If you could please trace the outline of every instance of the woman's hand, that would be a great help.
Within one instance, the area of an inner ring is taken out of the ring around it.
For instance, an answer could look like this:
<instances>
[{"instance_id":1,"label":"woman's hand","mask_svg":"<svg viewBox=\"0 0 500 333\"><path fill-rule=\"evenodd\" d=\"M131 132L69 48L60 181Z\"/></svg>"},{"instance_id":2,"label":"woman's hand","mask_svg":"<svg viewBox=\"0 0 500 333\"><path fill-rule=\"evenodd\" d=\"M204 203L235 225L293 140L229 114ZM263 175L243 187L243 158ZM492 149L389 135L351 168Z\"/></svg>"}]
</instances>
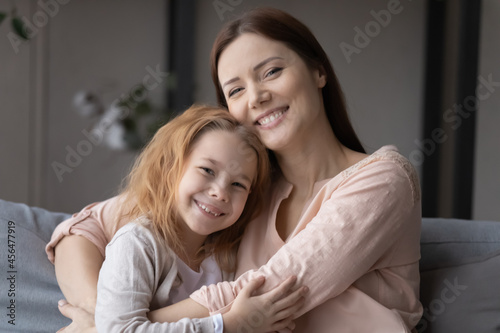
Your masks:
<instances>
[{"instance_id":1,"label":"woman's hand","mask_svg":"<svg viewBox=\"0 0 500 333\"><path fill-rule=\"evenodd\" d=\"M68 303L64 300L58 302L59 307L59 311L66 317L72 320L72 323L68 326L61 328L57 333L97 333L95 326L94 315L83 309L72 305Z\"/></svg>"},{"instance_id":2,"label":"woman's hand","mask_svg":"<svg viewBox=\"0 0 500 333\"><path fill-rule=\"evenodd\" d=\"M271 332L283 330L292 330L295 326L293 322L294 314L304 305L304 296L308 291L307 287L300 287L293 290L297 278L293 276L289 278L273 289L268 292L261 295L255 295L258 288L264 284L265 278L263 277L250 281L239 293L231 307L230 311L223 315L224 327L224 333L229 333L245 331L246 332Z\"/></svg>"}]
</instances>

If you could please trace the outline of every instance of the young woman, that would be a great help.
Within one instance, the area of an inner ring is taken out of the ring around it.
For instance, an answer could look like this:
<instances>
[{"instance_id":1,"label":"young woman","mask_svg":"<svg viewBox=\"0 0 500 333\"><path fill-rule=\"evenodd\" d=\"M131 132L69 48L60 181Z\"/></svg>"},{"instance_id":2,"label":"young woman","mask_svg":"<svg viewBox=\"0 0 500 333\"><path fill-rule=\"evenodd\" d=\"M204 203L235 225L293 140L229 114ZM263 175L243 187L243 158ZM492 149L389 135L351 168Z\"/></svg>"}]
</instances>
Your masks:
<instances>
[{"instance_id":1,"label":"young woman","mask_svg":"<svg viewBox=\"0 0 500 333\"><path fill-rule=\"evenodd\" d=\"M128 179L128 184L118 199L122 208L120 219L134 221L119 229L106 248L106 257L99 275L96 311L95 316L97 330L101 332L213 332L214 324L222 326L222 316L165 323L151 323L147 317L149 311L175 303L188 297L190 293L204 285L220 282L235 270L235 255L243 231L253 214L258 212L268 173L268 157L264 147L254 133L238 123L223 109L199 106L190 108L161 128L140 155ZM292 315L301 304L299 300L301 289L296 291L267 309L266 318L256 330L264 332L278 330L290 325ZM246 318L286 291L293 284L287 283L265 296L255 297L245 307L233 308L224 319L225 332L236 332L241 318ZM249 294L257 287L258 283L247 290Z\"/></svg>"},{"instance_id":2,"label":"young woman","mask_svg":"<svg viewBox=\"0 0 500 333\"><path fill-rule=\"evenodd\" d=\"M290 275L296 275L299 282L311 290L296 321L296 332L411 332L423 312L418 298L419 274L418 267L421 214L419 185L415 170L393 145L384 147L370 155L366 154L350 124L341 90L327 56L309 29L287 13L276 9L264 8L250 11L222 28L214 44L211 58L212 72L219 102L236 118L254 129L271 154L274 169L270 190L265 196L266 207L246 228L238 253L236 280L203 288L184 301L152 313L151 318L160 320L172 310L184 316L199 317L210 313L224 313L230 309L237 295L256 276L265 276L266 280L260 291L266 291ZM70 236L56 247L84 250ZM86 256L91 266L98 269L100 257ZM70 272L72 266L58 267L56 249L56 270ZM92 280L88 279L86 284L92 286ZM69 272L62 280L70 278Z\"/></svg>"}]
</instances>

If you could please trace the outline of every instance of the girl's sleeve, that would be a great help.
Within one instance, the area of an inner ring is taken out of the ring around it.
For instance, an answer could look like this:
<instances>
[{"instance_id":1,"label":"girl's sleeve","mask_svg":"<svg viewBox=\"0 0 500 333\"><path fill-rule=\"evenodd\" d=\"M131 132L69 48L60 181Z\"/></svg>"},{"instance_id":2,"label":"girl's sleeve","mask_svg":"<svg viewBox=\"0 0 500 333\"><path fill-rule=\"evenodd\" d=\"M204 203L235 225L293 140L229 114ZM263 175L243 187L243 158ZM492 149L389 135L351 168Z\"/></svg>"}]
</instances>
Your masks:
<instances>
[{"instance_id":1,"label":"girl's sleeve","mask_svg":"<svg viewBox=\"0 0 500 333\"><path fill-rule=\"evenodd\" d=\"M115 332L160 332L164 333L175 332L214 332L213 321L211 317L200 319L183 319L177 322L169 323L152 323L147 317L153 297L157 289L160 277L164 277L167 281L162 283L173 283L176 273L165 273L165 265L171 266L174 260L173 254L167 251L159 251L150 240L153 235L143 237L144 233L137 234L129 224L116 233L115 237L106 248L106 258L101 269L98 282L98 291L95 320L97 331L110 333Z\"/></svg>"},{"instance_id":2,"label":"girl's sleeve","mask_svg":"<svg viewBox=\"0 0 500 333\"><path fill-rule=\"evenodd\" d=\"M266 276L266 281L262 289L266 292L291 275L296 275L299 284L307 286L310 290L305 304L298 315L304 314L327 300L338 296L364 274L388 263L395 251L395 243L403 232L419 231L420 219L419 190L410 171L391 161L380 161L368 165L348 178L322 204L316 216L308 223L306 227L290 240L263 266L256 270L248 271L232 282L224 282L203 288L191 295L192 299L209 309L211 313L223 313L227 311L240 290L252 279L258 276ZM417 262L419 256L419 249L407 249Z\"/></svg>"}]
</instances>

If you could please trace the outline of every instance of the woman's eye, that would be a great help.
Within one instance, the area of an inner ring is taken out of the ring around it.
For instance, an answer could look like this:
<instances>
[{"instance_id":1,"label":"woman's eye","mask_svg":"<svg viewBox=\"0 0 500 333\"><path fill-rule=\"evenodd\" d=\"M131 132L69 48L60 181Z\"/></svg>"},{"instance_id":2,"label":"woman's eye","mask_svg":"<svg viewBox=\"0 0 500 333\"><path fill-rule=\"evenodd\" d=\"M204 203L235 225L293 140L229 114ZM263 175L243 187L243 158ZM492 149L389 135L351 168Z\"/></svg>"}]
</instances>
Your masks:
<instances>
[{"instance_id":1,"label":"woman's eye","mask_svg":"<svg viewBox=\"0 0 500 333\"><path fill-rule=\"evenodd\" d=\"M229 93L228 96L230 97L239 92L243 89L241 88L234 88L236 89L232 89Z\"/></svg>"},{"instance_id":2,"label":"woman's eye","mask_svg":"<svg viewBox=\"0 0 500 333\"><path fill-rule=\"evenodd\" d=\"M265 77L268 77L275 74L280 72L283 68L275 67L277 68L273 68L268 71L265 75Z\"/></svg>"},{"instance_id":3,"label":"woman's eye","mask_svg":"<svg viewBox=\"0 0 500 333\"><path fill-rule=\"evenodd\" d=\"M215 174L213 170L209 168L205 167L200 167L200 169L204 171L204 172L208 174L213 175Z\"/></svg>"}]
</instances>

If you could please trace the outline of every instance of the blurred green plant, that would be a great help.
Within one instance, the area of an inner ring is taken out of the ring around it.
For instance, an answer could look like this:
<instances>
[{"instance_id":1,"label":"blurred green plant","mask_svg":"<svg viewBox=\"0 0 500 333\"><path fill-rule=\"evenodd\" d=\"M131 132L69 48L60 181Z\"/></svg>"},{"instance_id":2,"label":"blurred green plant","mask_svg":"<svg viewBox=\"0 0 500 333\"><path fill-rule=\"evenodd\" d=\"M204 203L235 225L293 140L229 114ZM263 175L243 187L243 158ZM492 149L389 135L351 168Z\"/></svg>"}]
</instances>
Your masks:
<instances>
[{"instance_id":1,"label":"blurred green plant","mask_svg":"<svg viewBox=\"0 0 500 333\"><path fill-rule=\"evenodd\" d=\"M125 130L125 134L124 139L129 149L136 150L141 149L151 139L158 129L168 121L171 115L166 112L153 112L155 111L147 95L148 92L146 88L142 83L133 88L131 92L118 101L117 106L128 111L126 117L124 117L120 120ZM143 98L138 99L137 96L146 96Z\"/></svg>"},{"instance_id":2,"label":"blurred green plant","mask_svg":"<svg viewBox=\"0 0 500 333\"><path fill-rule=\"evenodd\" d=\"M0 11L0 25L5 21L9 19L10 17L11 27L12 29L15 34L24 40L29 40L29 36L28 36L26 27L24 23L17 13L17 7L15 6L14 5L10 12Z\"/></svg>"}]
</instances>

